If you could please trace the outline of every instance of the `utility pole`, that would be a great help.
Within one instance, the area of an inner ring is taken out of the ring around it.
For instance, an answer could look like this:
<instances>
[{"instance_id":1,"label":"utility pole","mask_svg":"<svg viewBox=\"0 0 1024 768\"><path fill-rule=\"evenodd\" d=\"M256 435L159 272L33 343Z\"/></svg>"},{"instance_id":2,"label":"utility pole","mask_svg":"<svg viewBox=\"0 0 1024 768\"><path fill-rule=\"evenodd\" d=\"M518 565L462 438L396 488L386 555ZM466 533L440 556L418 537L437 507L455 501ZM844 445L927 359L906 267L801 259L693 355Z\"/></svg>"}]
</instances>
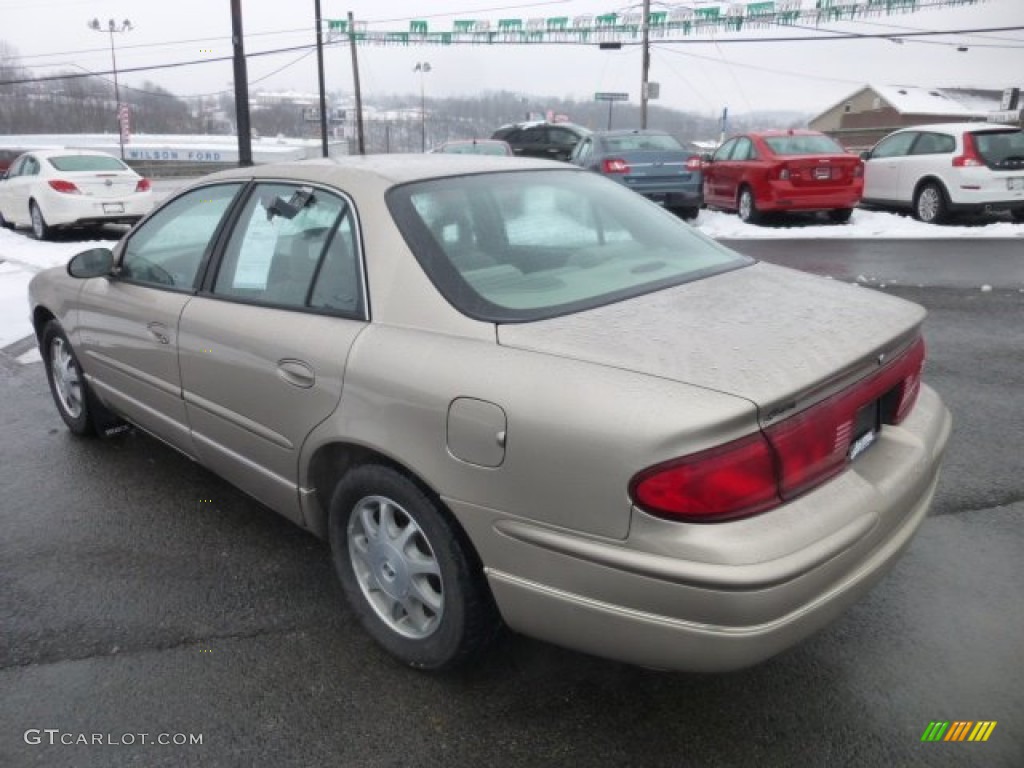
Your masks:
<instances>
[{"instance_id":1,"label":"utility pole","mask_svg":"<svg viewBox=\"0 0 1024 768\"><path fill-rule=\"evenodd\" d=\"M641 129L647 129L647 117L650 61L649 29L650 13L650 0L644 0L642 14L642 64L641 87L641 109L640 113L641 123Z\"/></svg>"},{"instance_id":2,"label":"utility pole","mask_svg":"<svg viewBox=\"0 0 1024 768\"><path fill-rule=\"evenodd\" d=\"M351 53L354 85L354 93L356 104L356 112L358 147L360 156L365 154L365 142L363 124L363 115L360 84L356 46L356 40L354 28L354 18L353 14L350 10L347 15L349 40Z\"/></svg>"},{"instance_id":3,"label":"utility pole","mask_svg":"<svg viewBox=\"0 0 1024 768\"><path fill-rule=\"evenodd\" d=\"M315 0L315 15L319 89L320 123L322 150L322 154L325 158L329 156L327 128L327 113L325 87L321 8L321 0Z\"/></svg>"},{"instance_id":4,"label":"utility pole","mask_svg":"<svg viewBox=\"0 0 1024 768\"><path fill-rule=\"evenodd\" d=\"M125 159L124 140L124 129L118 79L114 38L114 33L126 33L133 30L132 22L126 19L119 26L113 19L109 19L107 30L101 26L98 19L94 18L86 24L92 30L101 32L105 31L109 33L115 97L115 113L117 121L121 161Z\"/></svg>"},{"instance_id":5,"label":"utility pole","mask_svg":"<svg viewBox=\"0 0 1024 768\"><path fill-rule=\"evenodd\" d=\"M420 104L421 142L421 152L426 152L425 106L425 87L424 82L425 78L425 74L431 71L431 66L429 62L418 62L415 66L414 71L419 72L420 76L421 95Z\"/></svg>"},{"instance_id":6,"label":"utility pole","mask_svg":"<svg viewBox=\"0 0 1024 768\"><path fill-rule=\"evenodd\" d=\"M246 167L253 165L252 154L247 72L247 67L244 50L242 18L241 11L241 0L231 0L234 83L236 118L238 138L239 166Z\"/></svg>"}]
</instances>

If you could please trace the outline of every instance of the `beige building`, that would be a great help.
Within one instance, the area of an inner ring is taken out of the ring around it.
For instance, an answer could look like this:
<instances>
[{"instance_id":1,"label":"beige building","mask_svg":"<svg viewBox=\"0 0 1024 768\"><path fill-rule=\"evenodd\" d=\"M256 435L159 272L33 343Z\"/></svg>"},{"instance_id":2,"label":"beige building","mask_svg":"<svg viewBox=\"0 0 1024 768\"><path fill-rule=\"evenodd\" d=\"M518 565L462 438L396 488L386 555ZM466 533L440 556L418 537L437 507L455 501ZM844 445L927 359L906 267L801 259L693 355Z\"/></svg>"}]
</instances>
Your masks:
<instances>
[{"instance_id":1,"label":"beige building","mask_svg":"<svg viewBox=\"0 0 1024 768\"><path fill-rule=\"evenodd\" d=\"M865 86L810 120L809 127L832 136L849 149L869 148L889 133L903 127L920 124L977 121L985 121L1000 109L1003 90L952 88L931 89L913 86Z\"/></svg>"}]
</instances>

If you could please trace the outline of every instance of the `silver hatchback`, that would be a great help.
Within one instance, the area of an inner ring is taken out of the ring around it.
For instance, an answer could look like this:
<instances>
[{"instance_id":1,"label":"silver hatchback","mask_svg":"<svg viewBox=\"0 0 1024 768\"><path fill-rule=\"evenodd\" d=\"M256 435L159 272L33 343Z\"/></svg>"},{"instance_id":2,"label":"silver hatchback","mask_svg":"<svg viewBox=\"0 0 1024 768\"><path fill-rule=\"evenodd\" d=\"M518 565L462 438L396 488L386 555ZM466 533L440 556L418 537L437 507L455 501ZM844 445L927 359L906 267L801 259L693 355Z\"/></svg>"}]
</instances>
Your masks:
<instances>
[{"instance_id":1,"label":"silver hatchback","mask_svg":"<svg viewBox=\"0 0 1024 768\"><path fill-rule=\"evenodd\" d=\"M386 649L413 667L445 670L477 655L501 625L581 651L656 668L729 670L769 658L824 625L864 593L893 563L928 512L951 417L935 393L922 383L924 310L902 300L754 261L717 244L621 185L564 164L495 157L408 155L318 161L235 170L208 177L164 203L110 251L94 249L36 277L30 287L31 310L57 409L73 433L111 433L130 423L178 449L330 544L334 563L355 616Z\"/></svg>"}]
</instances>

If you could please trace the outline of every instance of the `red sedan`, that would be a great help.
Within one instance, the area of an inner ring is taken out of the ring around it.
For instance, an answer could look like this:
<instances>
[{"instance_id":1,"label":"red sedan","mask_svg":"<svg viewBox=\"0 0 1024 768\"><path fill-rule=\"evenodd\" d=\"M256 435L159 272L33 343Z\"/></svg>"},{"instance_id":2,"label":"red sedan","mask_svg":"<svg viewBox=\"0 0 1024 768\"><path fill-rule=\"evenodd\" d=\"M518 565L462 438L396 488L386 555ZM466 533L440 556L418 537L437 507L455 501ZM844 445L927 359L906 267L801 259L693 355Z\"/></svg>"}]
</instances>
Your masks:
<instances>
[{"instance_id":1,"label":"red sedan","mask_svg":"<svg viewBox=\"0 0 1024 768\"><path fill-rule=\"evenodd\" d=\"M847 222L863 193L863 163L858 157L847 152L831 138L815 131L789 130L750 133L730 138L704 163L704 201L710 207L737 211L742 220L755 224L763 212L826 211L834 222Z\"/></svg>"}]
</instances>

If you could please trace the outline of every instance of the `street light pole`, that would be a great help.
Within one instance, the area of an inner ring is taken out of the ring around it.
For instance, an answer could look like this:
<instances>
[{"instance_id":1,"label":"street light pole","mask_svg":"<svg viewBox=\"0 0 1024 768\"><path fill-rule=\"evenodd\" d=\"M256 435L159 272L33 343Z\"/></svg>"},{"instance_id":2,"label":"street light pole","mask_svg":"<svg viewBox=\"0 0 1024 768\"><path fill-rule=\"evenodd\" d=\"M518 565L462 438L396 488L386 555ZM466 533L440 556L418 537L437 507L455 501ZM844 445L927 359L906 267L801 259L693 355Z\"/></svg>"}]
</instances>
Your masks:
<instances>
[{"instance_id":1,"label":"street light pole","mask_svg":"<svg viewBox=\"0 0 1024 768\"><path fill-rule=\"evenodd\" d=\"M424 75L432 70L429 62L418 62L413 70L420 73L421 98L420 102L421 122L421 152L426 152L425 112L425 92Z\"/></svg>"},{"instance_id":2,"label":"street light pole","mask_svg":"<svg viewBox=\"0 0 1024 768\"><path fill-rule=\"evenodd\" d=\"M121 106L114 39L114 33L126 33L133 30L132 22L126 18L119 26L113 18L109 20L106 30L101 26L98 19L94 18L86 24L91 30L109 33L115 96L115 112L121 157L123 161L125 156L124 143L124 134L122 128Z\"/></svg>"}]
</instances>

